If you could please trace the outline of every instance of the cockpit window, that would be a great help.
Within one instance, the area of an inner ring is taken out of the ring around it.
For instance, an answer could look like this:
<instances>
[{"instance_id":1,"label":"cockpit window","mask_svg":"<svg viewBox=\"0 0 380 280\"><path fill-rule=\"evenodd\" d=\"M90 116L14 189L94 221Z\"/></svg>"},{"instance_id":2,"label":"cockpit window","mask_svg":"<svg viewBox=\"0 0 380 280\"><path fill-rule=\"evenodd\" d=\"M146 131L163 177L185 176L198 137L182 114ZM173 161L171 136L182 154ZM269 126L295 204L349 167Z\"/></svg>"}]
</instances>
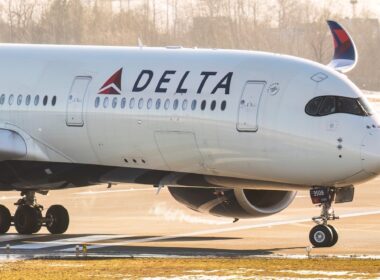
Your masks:
<instances>
[{"instance_id":1,"label":"cockpit window","mask_svg":"<svg viewBox=\"0 0 380 280\"><path fill-rule=\"evenodd\" d=\"M320 104L323 102L324 98L323 96L319 97L318 97L311 100L306 107L306 113L313 116L316 115L317 115Z\"/></svg>"},{"instance_id":2,"label":"cockpit window","mask_svg":"<svg viewBox=\"0 0 380 280\"><path fill-rule=\"evenodd\" d=\"M332 96L326 96L324 99L324 100L318 111L318 115L321 116L323 116L335 113L336 111L336 101L334 97Z\"/></svg>"},{"instance_id":3,"label":"cockpit window","mask_svg":"<svg viewBox=\"0 0 380 280\"><path fill-rule=\"evenodd\" d=\"M359 103L363 109L364 110L369 113L367 114L369 115L373 115L375 112L372 107L369 103L367 99L363 98L360 98L358 99Z\"/></svg>"},{"instance_id":4,"label":"cockpit window","mask_svg":"<svg viewBox=\"0 0 380 280\"><path fill-rule=\"evenodd\" d=\"M369 116L373 114L372 110L370 106L365 99L357 98L351 98L340 96L320 96L311 100L306 106L305 111L308 115L313 116L324 116L337 113L343 113L361 116Z\"/></svg>"},{"instance_id":5,"label":"cockpit window","mask_svg":"<svg viewBox=\"0 0 380 280\"><path fill-rule=\"evenodd\" d=\"M341 97L337 97L336 99L337 103L337 112L339 112L351 114L356 115L363 115L364 110L363 109L360 105L357 99L345 98Z\"/></svg>"}]
</instances>

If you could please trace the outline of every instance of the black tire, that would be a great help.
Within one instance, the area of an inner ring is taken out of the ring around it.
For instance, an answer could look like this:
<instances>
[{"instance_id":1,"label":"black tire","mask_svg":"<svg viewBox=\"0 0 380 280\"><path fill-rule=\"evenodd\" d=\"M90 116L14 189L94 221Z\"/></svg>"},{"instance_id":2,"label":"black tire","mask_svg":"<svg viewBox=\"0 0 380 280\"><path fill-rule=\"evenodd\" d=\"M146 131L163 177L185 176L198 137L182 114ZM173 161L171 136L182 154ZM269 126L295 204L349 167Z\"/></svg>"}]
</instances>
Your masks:
<instances>
[{"instance_id":1,"label":"black tire","mask_svg":"<svg viewBox=\"0 0 380 280\"><path fill-rule=\"evenodd\" d=\"M11 215L9 209L3 205L0 205L0 234L4 234L7 233L11 225Z\"/></svg>"},{"instance_id":2,"label":"black tire","mask_svg":"<svg viewBox=\"0 0 380 280\"><path fill-rule=\"evenodd\" d=\"M329 247L333 247L337 243L339 238L338 235L339 235L336 229L331 225L327 225L330 229L332 231L333 237L331 242L329 246Z\"/></svg>"},{"instance_id":3,"label":"black tire","mask_svg":"<svg viewBox=\"0 0 380 280\"><path fill-rule=\"evenodd\" d=\"M332 242L333 238L333 234L331 229L327 226L323 225L317 225L311 229L309 236L309 239L312 245L317 248L325 247L329 247Z\"/></svg>"},{"instance_id":4,"label":"black tire","mask_svg":"<svg viewBox=\"0 0 380 280\"><path fill-rule=\"evenodd\" d=\"M41 227L41 211L37 208L26 205L20 205L17 209L14 217L14 221L15 227L18 233L21 234L32 234L38 232Z\"/></svg>"},{"instance_id":5,"label":"black tire","mask_svg":"<svg viewBox=\"0 0 380 280\"><path fill-rule=\"evenodd\" d=\"M68 212L63 206L59 205L54 205L48 208L46 215L46 226L48 230L51 234L60 234L64 233L68 229L69 223L69 216Z\"/></svg>"},{"instance_id":6,"label":"black tire","mask_svg":"<svg viewBox=\"0 0 380 280\"><path fill-rule=\"evenodd\" d=\"M40 209L38 208L32 208L36 211L37 219L37 223L34 224L33 228L32 233L38 233L40 230L42 226L42 214Z\"/></svg>"}]
</instances>

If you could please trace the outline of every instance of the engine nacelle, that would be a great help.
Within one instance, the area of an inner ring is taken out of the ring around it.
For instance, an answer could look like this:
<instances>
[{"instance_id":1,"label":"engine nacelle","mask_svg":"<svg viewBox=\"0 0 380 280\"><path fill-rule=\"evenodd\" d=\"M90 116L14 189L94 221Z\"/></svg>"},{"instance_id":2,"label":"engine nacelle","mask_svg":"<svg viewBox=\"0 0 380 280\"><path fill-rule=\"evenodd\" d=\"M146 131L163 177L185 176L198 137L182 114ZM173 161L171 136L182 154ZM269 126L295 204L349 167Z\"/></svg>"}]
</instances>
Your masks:
<instances>
[{"instance_id":1,"label":"engine nacelle","mask_svg":"<svg viewBox=\"0 0 380 280\"><path fill-rule=\"evenodd\" d=\"M179 202L196 211L222 217L229 217L241 219L254 218L272 215L281 211L288 207L295 197L296 192L290 191L259 190L243 189L227 189L205 188L192 188L170 187L168 189L173 197Z\"/></svg>"}]
</instances>

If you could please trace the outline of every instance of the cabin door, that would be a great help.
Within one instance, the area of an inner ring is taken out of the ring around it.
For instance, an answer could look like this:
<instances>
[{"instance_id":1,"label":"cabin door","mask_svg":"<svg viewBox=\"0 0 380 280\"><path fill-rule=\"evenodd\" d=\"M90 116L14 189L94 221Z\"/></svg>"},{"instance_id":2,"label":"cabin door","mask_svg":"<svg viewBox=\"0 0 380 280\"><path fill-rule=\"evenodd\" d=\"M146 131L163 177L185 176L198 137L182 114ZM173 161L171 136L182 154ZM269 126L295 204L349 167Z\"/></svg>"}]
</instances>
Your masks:
<instances>
[{"instance_id":1,"label":"cabin door","mask_svg":"<svg viewBox=\"0 0 380 280\"><path fill-rule=\"evenodd\" d=\"M266 82L260 81L250 81L245 84L239 105L238 118L237 126L237 130L243 132L256 132L258 129L258 117L260 101Z\"/></svg>"},{"instance_id":2,"label":"cabin door","mask_svg":"<svg viewBox=\"0 0 380 280\"><path fill-rule=\"evenodd\" d=\"M75 77L71 87L68 97L66 115L66 122L67 126L84 126L83 112L84 100L89 84L93 78L89 76L78 76Z\"/></svg>"}]
</instances>

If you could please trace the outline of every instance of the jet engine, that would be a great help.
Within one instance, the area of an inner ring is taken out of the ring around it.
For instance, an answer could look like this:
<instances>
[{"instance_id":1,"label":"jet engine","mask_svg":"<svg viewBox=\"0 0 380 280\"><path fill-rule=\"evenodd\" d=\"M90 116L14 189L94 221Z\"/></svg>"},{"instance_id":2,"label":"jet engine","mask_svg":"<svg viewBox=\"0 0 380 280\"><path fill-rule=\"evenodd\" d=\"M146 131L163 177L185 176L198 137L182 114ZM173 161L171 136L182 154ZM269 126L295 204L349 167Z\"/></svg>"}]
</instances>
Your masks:
<instances>
[{"instance_id":1,"label":"jet engine","mask_svg":"<svg viewBox=\"0 0 380 280\"><path fill-rule=\"evenodd\" d=\"M171 194L177 201L193 210L204 213L207 213L215 216L242 219L262 217L272 215L281 211L288 207L295 197L296 192L292 191L261 190L243 189L230 189L208 188L196 188L168 187Z\"/></svg>"}]
</instances>

